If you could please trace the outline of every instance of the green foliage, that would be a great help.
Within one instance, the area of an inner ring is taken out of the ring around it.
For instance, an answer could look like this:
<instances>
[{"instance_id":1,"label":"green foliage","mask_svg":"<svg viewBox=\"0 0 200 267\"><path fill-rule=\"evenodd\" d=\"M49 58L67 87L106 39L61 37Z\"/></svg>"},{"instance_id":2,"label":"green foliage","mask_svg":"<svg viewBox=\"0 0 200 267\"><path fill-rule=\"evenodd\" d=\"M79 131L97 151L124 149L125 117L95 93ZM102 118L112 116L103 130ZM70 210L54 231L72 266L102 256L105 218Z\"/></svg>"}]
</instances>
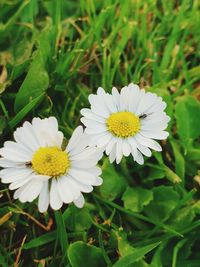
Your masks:
<instances>
[{"instance_id":1,"label":"green foliage","mask_svg":"<svg viewBox=\"0 0 200 267\"><path fill-rule=\"evenodd\" d=\"M145 207L145 213L149 216L159 221L161 221L166 220L172 211L176 206L179 200L179 196L177 192L173 190L174 189L170 186L159 186L152 189L153 193L153 201L151 201L149 205Z\"/></svg>"},{"instance_id":2,"label":"green foliage","mask_svg":"<svg viewBox=\"0 0 200 267\"><path fill-rule=\"evenodd\" d=\"M200 103L193 97L189 95L185 95L177 99L177 102L175 107L178 133L182 142L183 146L187 149L192 145L192 141L199 137L200 133L199 119L200 113Z\"/></svg>"},{"instance_id":3,"label":"green foliage","mask_svg":"<svg viewBox=\"0 0 200 267\"><path fill-rule=\"evenodd\" d=\"M101 187L99 189L101 196L107 199L112 200L116 199L116 198L121 196L124 191L126 187L127 183L124 176L115 170L115 169L114 165L110 164L109 160L107 159L106 158L102 167L103 171L102 172L103 183Z\"/></svg>"},{"instance_id":4,"label":"green foliage","mask_svg":"<svg viewBox=\"0 0 200 267\"><path fill-rule=\"evenodd\" d=\"M107 158L103 158L102 171L103 185L90 194L85 194L86 204L83 209L78 209L73 205L64 205L61 211L54 212L50 209L45 214L40 214L35 203L23 203L13 200L13 192L8 190L8 185L0 183L0 230L1 234L0 249L0 266L19 266L102 267L106 266L133 267L199 267L200 257L199 251L200 237L200 146L199 142L200 124L199 52L200 45L199 30L200 21L198 1L158 1L146 0L136 1L104 0L100 1L88 0L43 0L10 1L4 0L0 2L0 144L12 139L13 131L27 120L31 121L33 117L38 116L42 118L52 115L57 117L59 125L67 140L76 126L80 125L80 109L89 106L88 95L95 92L100 85L109 93L113 86L120 88L131 82L137 83L142 87L161 96L167 104L166 112L171 118L168 128L170 135L167 141L161 141L163 152L154 152L151 158L146 158L143 166L139 166L129 156L118 165L109 163Z\"/></svg>"},{"instance_id":5,"label":"green foliage","mask_svg":"<svg viewBox=\"0 0 200 267\"><path fill-rule=\"evenodd\" d=\"M160 244L160 242L156 242L156 243L146 246L139 248L135 248L133 252L127 255L114 264L114 267L129 267L134 266L132 265L140 260L148 253Z\"/></svg>"},{"instance_id":6,"label":"green foliage","mask_svg":"<svg viewBox=\"0 0 200 267\"><path fill-rule=\"evenodd\" d=\"M153 199L153 194L151 190L144 189L140 187L136 187L132 188L128 187L127 188L125 192L122 197L122 199L124 202L124 206L125 208L133 211L134 212L139 212L143 211L144 206L148 205Z\"/></svg>"},{"instance_id":7,"label":"green foliage","mask_svg":"<svg viewBox=\"0 0 200 267\"><path fill-rule=\"evenodd\" d=\"M84 267L86 266L91 267L95 266L100 267L106 267L106 266L101 249L96 247L92 245L85 244L84 242L78 241L70 245L68 251L68 255L70 263L72 266L73 267Z\"/></svg>"}]
</instances>

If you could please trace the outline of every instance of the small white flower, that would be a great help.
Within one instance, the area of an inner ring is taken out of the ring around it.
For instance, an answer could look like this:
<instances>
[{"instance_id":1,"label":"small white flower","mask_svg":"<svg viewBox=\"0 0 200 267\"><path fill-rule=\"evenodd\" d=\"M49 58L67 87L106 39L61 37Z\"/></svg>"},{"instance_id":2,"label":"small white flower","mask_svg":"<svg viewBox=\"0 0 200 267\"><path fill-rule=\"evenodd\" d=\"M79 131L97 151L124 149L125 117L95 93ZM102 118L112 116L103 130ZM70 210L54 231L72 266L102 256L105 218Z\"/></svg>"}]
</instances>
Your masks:
<instances>
[{"instance_id":1,"label":"small white flower","mask_svg":"<svg viewBox=\"0 0 200 267\"><path fill-rule=\"evenodd\" d=\"M101 169L95 165L102 156L102 151L95 147L88 147L88 137L83 132L82 126L77 127L72 136L65 150L60 149L63 142L63 136L62 132L58 131L58 124L56 118L51 117L46 119L34 118L31 123L26 122L14 132L15 141L8 141L4 143L4 147L0 149L0 165L3 169L0 172L0 176L3 183L10 183L9 188L11 191L17 189L14 194L14 198L18 199L22 202L31 202L39 196L38 202L39 212L45 212L48 208L49 204L53 209L57 210L65 203L69 203L73 202L78 207L84 206L84 199L81 192L89 193L93 190L93 186L101 185L102 180L99 176L101 173Z\"/></svg>"},{"instance_id":2,"label":"small white flower","mask_svg":"<svg viewBox=\"0 0 200 267\"><path fill-rule=\"evenodd\" d=\"M85 132L91 136L91 144L104 148L104 149L109 157L111 164L115 159L118 164L121 160L123 155L128 157L131 153L136 162L140 164L144 164L144 160L142 154L148 157L152 156L150 148L161 152L161 147L154 139L162 140L167 138L168 134L165 130L170 119L164 111L166 104L162 99L162 98L153 93L148 92L146 93L144 89L140 89L136 84L130 84L127 86L123 87L120 93L118 91L114 86L111 94L106 93L102 87L98 88L97 95L91 94L89 97L89 101L91 105L90 109L85 108L80 111L83 116L80 121L85 125L86 129Z\"/></svg>"}]
</instances>

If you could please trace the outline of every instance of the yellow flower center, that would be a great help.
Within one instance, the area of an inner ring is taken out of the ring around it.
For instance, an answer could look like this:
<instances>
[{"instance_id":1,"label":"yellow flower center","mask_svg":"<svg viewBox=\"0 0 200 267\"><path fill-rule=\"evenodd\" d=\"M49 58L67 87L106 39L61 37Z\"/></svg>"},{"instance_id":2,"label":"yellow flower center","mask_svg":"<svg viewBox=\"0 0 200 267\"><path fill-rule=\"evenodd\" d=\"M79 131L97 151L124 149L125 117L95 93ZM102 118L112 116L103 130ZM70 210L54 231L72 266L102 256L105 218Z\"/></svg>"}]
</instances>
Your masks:
<instances>
[{"instance_id":1,"label":"yellow flower center","mask_svg":"<svg viewBox=\"0 0 200 267\"><path fill-rule=\"evenodd\" d=\"M37 150L33 156L31 163L32 163L32 168L38 173L43 175L54 176L59 176L65 173L69 167L70 163L69 158L67 153L56 147L42 147Z\"/></svg>"},{"instance_id":2,"label":"yellow flower center","mask_svg":"<svg viewBox=\"0 0 200 267\"><path fill-rule=\"evenodd\" d=\"M125 138L130 136L134 136L140 129L140 122L139 117L134 114L134 113L126 111L122 111L124 112L119 112L111 114L109 118L107 120L107 126L109 131L116 136L119 137Z\"/></svg>"}]
</instances>

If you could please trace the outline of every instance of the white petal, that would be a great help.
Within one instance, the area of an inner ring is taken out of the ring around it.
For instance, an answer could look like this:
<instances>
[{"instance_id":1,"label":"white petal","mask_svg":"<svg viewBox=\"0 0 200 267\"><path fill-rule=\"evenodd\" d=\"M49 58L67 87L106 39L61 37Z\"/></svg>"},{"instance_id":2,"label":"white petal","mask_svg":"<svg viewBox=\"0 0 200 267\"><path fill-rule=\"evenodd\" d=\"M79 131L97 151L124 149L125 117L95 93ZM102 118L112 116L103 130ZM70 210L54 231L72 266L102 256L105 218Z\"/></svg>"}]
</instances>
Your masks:
<instances>
[{"instance_id":1,"label":"white petal","mask_svg":"<svg viewBox=\"0 0 200 267\"><path fill-rule=\"evenodd\" d=\"M120 138L118 138L118 140L116 144L116 163L119 164L121 160L123 155L122 148L122 139Z\"/></svg>"},{"instance_id":2,"label":"white petal","mask_svg":"<svg viewBox=\"0 0 200 267\"><path fill-rule=\"evenodd\" d=\"M144 163L144 159L141 153L137 150L137 154L136 155L135 160L138 164L143 165Z\"/></svg>"},{"instance_id":3,"label":"white petal","mask_svg":"<svg viewBox=\"0 0 200 267\"><path fill-rule=\"evenodd\" d=\"M0 155L5 158L11 161L17 162L21 163L19 162L24 162L24 163L28 162L32 159L31 155L26 154L22 152L19 150L13 149L9 149L4 147L0 149Z\"/></svg>"},{"instance_id":4,"label":"white petal","mask_svg":"<svg viewBox=\"0 0 200 267\"><path fill-rule=\"evenodd\" d=\"M102 100L106 105L107 108L110 114L111 113L117 112L117 109L115 104L111 95L107 94L106 93L103 88L99 87L97 91L97 94Z\"/></svg>"},{"instance_id":5,"label":"white petal","mask_svg":"<svg viewBox=\"0 0 200 267\"><path fill-rule=\"evenodd\" d=\"M88 147L86 148L81 152L75 155L71 156L70 155L70 160L83 160L87 158L92 156L92 155L98 151L98 148L94 147Z\"/></svg>"},{"instance_id":6,"label":"white petal","mask_svg":"<svg viewBox=\"0 0 200 267\"><path fill-rule=\"evenodd\" d=\"M137 108L138 103L140 94L140 90L139 86L136 85L132 83L128 85L129 89L129 98L128 107L129 111L133 112L134 114Z\"/></svg>"},{"instance_id":7,"label":"white petal","mask_svg":"<svg viewBox=\"0 0 200 267\"><path fill-rule=\"evenodd\" d=\"M108 130L106 125L102 124L103 125L99 125L98 128L87 128L85 129L85 133L89 135L93 134L104 133L102 132L107 132Z\"/></svg>"},{"instance_id":8,"label":"white petal","mask_svg":"<svg viewBox=\"0 0 200 267\"><path fill-rule=\"evenodd\" d=\"M103 122L98 122L84 117L82 119L81 117L81 121L85 126L86 127L93 128L102 127L100 126L105 125L105 122L101 123Z\"/></svg>"},{"instance_id":9,"label":"white petal","mask_svg":"<svg viewBox=\"0 0 200 267\"><path fill-rule=\"evenodd\" d=\"M75 205L79 208L82 208L83 207L85 202L84 198L82 194L80 194L80 195L77 199L73 199L75 200L73 201Z\"/></svg>"},{"instance_id":10,"label":"white petal","mask_svg":"<svg viewBox=\"0 0 200 267\"><path fill-rule=\"evenodd\" d=\"M73 156L82 152L83 152L86 147L89 146L90 141L91 137L88 135L84 133L79 140L74 146L72 150L69 152L70 156Z\"/></svg>"},{"instance_id":11,"label":"white petal","mask_svg":"<svg viewBox=\"0 0 200 267\"><path fill-rule=\"evenodd\" d=\"M137 143L137 147L140 151L141 153L148 157L150 157L152 153L151 154L151 150L147 147L142 145L136 141Z\"/></svg>"},{"instance_id":12,"label":"white petal","mask_svg":"<svg viewBox=\"0 0 200 267\"><path fill-rule=\"evenodd\" d=\"M33 153L29 148L25 146L21 143L17 143L12 141L7 141L4 143L4 147L7 149L13 150L14 151L18 151L20 153L25 155L29 157L32 157Z\"/></svg>"},{"instance_id":13,"label":"white petal","mask_svg":"<svg viewBox=\"0 0 200 267\"><path fill-rule=\"evenodd\" d=\"M79 182L83 184L90 185L91 185L95 184L96 178L93 174L90 173L85 170L75 169L77 168L71 168L68 173L69 173L69 175Z\"/></svg>"},{"instance_id":14,"label":"white petal","mask_svg":"<svg viewBox=\"0 0 200 267\"><path fill-rule=\"evenodd\" d=\"M150 138L161 140L164 140L168 137L169 133L165 131L156 131L150 130L152 131L148 130L149 131L145 130L143 130L139 133L145 137Z\"/></svg>"},{"instance_id":15,"label":"white petal","mask_svg":"<svg viewBox=\"0 0 200 267\"><path fill-rule=\"evenodd\" d=\"M147 110L148 113L157 112L163 112L165 109L167 105L166 104L164 101L163 102L161 97L157 97L157 99L155 103Z\"/></svg>"},{"instance_id":16,"label":"white petal","mask_svg":"<svg viewBox=\"0 0 200 267\"><path fill-rule=\"evenodd\" d=\"M145 122L145 118L143 122L142 120L141 126L141 130L153 130L151 129L155 130L155 129L159 131L163 130L167 128L168 120L166 117L164 120L160 121L153 120L149 121L150 120L146 121Z\"/></svg>"},{"instance_id":17,"label":"white petal","mask_svg":"<svg viewBox=\"0 0 200 267\"><path fill-rule=\"evenodd\" d=\"M105 118L104 118L93 113L90 109L84 108L80 111L83 116L94 121L101 122L99 123L103 123L105 122Z\"/></svg>"},{"instance_id":18,"label":"white petal","mask_svg":"<svg viewBox=\"0 0 200 267\"><path fill-rule=\"evenodd\" d=\"M128 137L128 141L131 146L132 154L132 155L134 159L137 163L142 165L144 162L144 160L142 154L138 151L137 146L137 144L133 137L129 138Z\"/></svg>"},{"instance_id":19,"label":"white petal","mask_svg":"<svg viewBox=\"0 0 200 267\"><path fill-rule=\"evenodd\" d=\"M137 114L140 115L144 114L144 113L148 112L148 109L152 106L153 106L156 101L158 97L157 98L156 94L151 93L147 92L141 99L136 111Z\"/></svg>"},{"instance_id":20,"label":"white petal","mask_svg":"<svg viewBox=\"0 0 200 267\"><path fill-rule=\"evenodd\" d=\"M9 185L9 189L12 190L14 190L20 187L21 187L29 182L32 178L31 176L27 176L29 177L25 177L24 179L21 179L17 181L13 182Z\"/></svg>"},{"instance_id":21,"label":"white petal","mask_svg":"<svg viewBox=\"0 0 200 267\"><path fill-rule=\"evenodd\" d=\"M112 135L108 132L106 133L101 137L99 139L96 143L97 146L101 148L102 147L103 147L108 144L112 137Z\"/></svg>"},{"instance_id":22,"label":"white petal","mask_svg":"<svg viewBox=\"0 0 200 267\"><path fill-rule=\"evenodd\" d=\"M94 184L92 185L99 186L103 183L103 179L100 177L96 177L96 180Z\"/></svg>"},{"instance_id":23,"label":"white petal","mask_svg":"<svg viewBox=\"0 0 200 267\"><path fill-rule=\"evenodd\" d=\"M128 109L129 93L129 88L126 86L121 89L120 98L120 110L123 111L127 110Z\"/></svg>"},{"instance_id":24,"label":"white petal","mask_svg":"<svg viewBox=\"0 0 200 267\"><path fill-rule=\"evenodd\" d=\"M115 143L112 148L111 153L110 151L109 157L110 163L113 163L116 158L116 149L117 143Z\"/></svg>"},{"instance_id":25,"label":"white petal","mask_svg":"<svg viewBox=\"0 0 200 267\"><path fill-rule=\"evenodd\" d=\"M87 170L87 171L95 176L98 176L102 174L102 171L100 167L96 166L95 167L88 169Z\"/></svg>"},{"instance_id":26,"label":"white petal","mask_svg":"<svg viewBox=\"0 0 200 267\"><path fill-rule=\"evenodd\" d=\"M53 208L51 209L57 210L61 208L63 203L58 192L57 186L57 182L55 178L53 179L52 180L50 191L50 206Z\"/></svg>"},{"instance_id":27,"label":"white petal","mask_svg":"<svg viewBox=\"0 0 200 267\"><path fill-rule=\"evenodd\" d=\"M66 149L68 152L72 150L76 145L79 141L83 134L83 128L82 126L78 126L74 131L70 139Z\"/></svg>"},{"instance_id":28,"label":"white petal","mask_svg":"<svg viewBox=\"0 0 200 267\"><path fill-rule=\"evenodd\" d=\"M109 117L110 112L107 108L105 104L99 96L95 95L90 95L89 98L88 98L91 105L91 109L94 114L95 112L95 114L105 118Z\"/></svg>"},{"instance_id":29,"label":"white petal","mask_svg":"<svg viewBox=\"0 0 200 267\"><path fill-rule=\"evenodd\" d=\"M60 197L64 203L71 203L73 200L73 195L71 191L70 183L68 181L68 177L66 176L62 176L64 177L60 177L57 182L58 184L58 190Z\"/></svg>"},{"instance_id":30,"label":"white petal","mask_svg":"<svg viewBox=\"0 0 200 267\"><path fill-rule=\"evenodd\" d=\"M118 112L120 109L120 95L118 91L114 86L112 89L113 102L114 101Z\"/></svg>"},{"instance_id":31,"label":"white petal","mask_svg":"<svg viewBox=\"0 0 200 267\"><path fill-rule=\"evenodd\" d=\"M0 158L0 167L5 168L11 167L22 168L24 167L24 163L16 162L9 160L8 160L4 158Z\"/></svg>"},{"instance_id":32,"label":"white petal","mask_svg":"<svg viewBox=\"0 0 200 267\"><path fill-rule=\"evenodd\" d=\"M129 156L131 152L131 148L127 140L128 139L124 139L122 142L122 151L124 156Z\"/></svg>"},{"instance_id":33,"label":"white petal","mask_svg":"<svg viewBox=\"0 0 200 267\"><path fill-rule=\"evenodd\" d=\"M97 164L98 160L99 159L95 158L90 157L90 158L85 159L87 160L82 160L72 161L71 163L71 167L76 168L81 168L85 169L94 167Z\"/></svg>"},{"instance_id":34,"label":"white petal","mask_svg":"<svg viewBox=\"0 0 200 267\"><path fill-rule=\"evenodd\" d=\"M39 181L35 181L33 176L30 182L29 182L20 188L23 188L23 190L19 196L19 200L23 203L29 201L27 202L32 202L33 200L37 198L41 190L43 182Z\"/></svg>"},{"instance_id":35,"label":"white petal","mask_svg":"<svg viewBox=\"0 0 200 267\"><path fill-rule=\"evenodd\" d=\"M38 205L39 211L43 213L43 212L47 211L49 204L50 198L49 194L49 190L48 185L49 187L49 183L50 182L47 181L43 182L41 191L39 197L38 201Z\"/></svg>"},{"instance_id":36,"label":"white petal","mask_svg":"<svg viewBox=\"0 0 200 267\"><path fill-rule=\"evenodd\" d=\"M76 185L78 184L76 183L75 183L73 178L72 177L68 175L67 178L68 187L69 187L71 192L73 196L73 199L75 199L79 197L81 193L80 191L80 187Z\"/></svg>"},{"instance_id":37,"label":"white petal","mask_svg":"<svg viewBox=\"0 0 200 267\"><path fill-rule=\"evenodd\" d=\"M77 188L81 192L89 193L93 191L93 187L91 185L87 185L79 182L77 180L73 179L73 177L70 178L72 178L71 180L72 184L73 182L74 184Z\"/></svg>"},{"instance_id":38,"label":"white petal","mask_svg":"<svg viewBox=\"0 0 200 267\"><path fill-rule=\"evenodd\" d=\"M137 142L148 147L157 151L162 151L162 147L155 141L151 139L147 138L143 136L139 133L133 137L137 140Z\"/></svg>"},{"instance_id":39,"label":"white petal","mask_svg":"<svg viewBox=\"0 0 200 267\"><path fill-rule=\"evenodd\" d=\"M36 139L39 145L39 147L52 146L54 146L61 147L63 139L63 133L59 131L58 130L58 123L56 118L54 117L50 117L48 118L42 119L38 118L34 118L32 121L32 126L34 134L34 136Z\"/></svg>"},{"instance_id":40,"label":"white petal","mask_svg":"<svg viewBox=\"0 0 200 267\"><path fill-rule=\"evenodd\" d=\"M26 146L33 151L35 151L39 148L39 144L37 140L37 137L35 136L32 124L26 121L27 122L24 122L23 126L18 128L17 129L14 133L14 137L15 139L18 143L22 143L25 147Z\"/></svg>"},{"instance_id":41,"label":"white petal","mask_svg":"<svg viewBox=\"0 0 200 267\"><path fill-rule=\"evenodd\" d=\"M117 138L113 136L111 140L109 142L106 147L106 154L109 155L113 147L117 141Z\"/></svg>"},{"instance_id":42,"label":"white petal","mask_svg":"<svg viewBox=\"0 0 200 267\"><path fill-rule=\"evenodd\" d=\"M0 177L2 178L2 182L5 183L16 182L20 180L26 179L27 177L31 176L33 172L32 169L25 167L23 168L10 168L2 169L0 172Z\"/></svg>"}]
</instances>

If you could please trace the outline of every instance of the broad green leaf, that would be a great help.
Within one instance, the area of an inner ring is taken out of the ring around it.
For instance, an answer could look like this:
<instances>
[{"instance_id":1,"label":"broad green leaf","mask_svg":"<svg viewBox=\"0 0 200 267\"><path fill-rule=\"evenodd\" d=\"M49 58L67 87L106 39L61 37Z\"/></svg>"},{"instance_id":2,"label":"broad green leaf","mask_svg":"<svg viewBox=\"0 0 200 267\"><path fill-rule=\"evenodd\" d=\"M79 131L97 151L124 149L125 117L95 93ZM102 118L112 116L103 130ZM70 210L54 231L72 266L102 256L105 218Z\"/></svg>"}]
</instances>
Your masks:
<instances>
[{"instance_id":1,"label":"broad green leaf","mask_svg":"<svg viewBox=\"0 0 200 267\"><path fill-rule=\"evenodd\" d=\"M179 200L179 196L177 192L175 191L174 191L173 187L169 186L159 186L152 189L154 196L153 202L152 200L149 205L145 207L145 213L149 216L159 221L162 221L169 217L170 213L176 206Z\"/></svg>"},{"instance_id":2,"label":"broad green leaf","mask_svg":"<svg viewBox=\"0 0 200 267\"><path fill-rule=\"evenodd\" d=\"M107 158L104 162L102 169L103 168L102 174L103 182L103 183L99 189L102 196L102 197L106 198L110 200L113 200L121 196L121 195L124 191L127 184L127 183L124 176L118 172L116 170L113 164L110 164L108 159Z\"/></svg>"},{"instance_id":3,"label":"broad green leaf","mask_svg":"<svg viewBox=\"0 0 200 267\"><path fill-rule=\"evenodd\" d=\"M38 40L39 46L37 50L35 51L31 65L25 79L22 84L16 96L14 107L15 108L15 112L17 112L22 108L33 100L39 95L40 95L45 92L49 85L49 77L46 68L47 61L50 55L51 48L50 47L50 32L49 34L50 29L48 26L41 34L40 38Z\"/></svg>"},{"instance_id":4,"label":"broad green leaf","mask_svg":"<svg viewBox=\"0 0 200 267\"><path fill-rule=\"evenodd\" d=\"M125 208L133 211L134 212L140 212L142 211L144 206L148 205L153 199L153 194L151 190L149 190L139 187L132 187L134 188L128 187L122 197L123 203L124 201L124 206Z\"/></svg>"},{"instance_id":5,"label":"broad green leaf","mask_svg":"<svg viewBox=\"0 0 200 267\"><path fill-rule=\"evenodd\" d=\"M63 215L64 220L66 225L68 229L72 231L76 231L80 232L86 230L90 228L92 224L92 222L89 211L86 207L84 207L81 209L74 207L76 206L70 205L67 209Z\"/></svg>"},{"instance_id":6,"label":"broad green leaf","mask_svg":"<svg viewBox=\"0 0 200 267\"><path fill-rule=\"evenodd\" d=\"M165 176L165 170L164 172L163 168L160 168L160 165L158 169L157 166L153 167L155 166L151 166L148 176L145 180L145 182L147 181L151 181L164 178Z\"/></svg>"},{"instance_id":7,"label":"broad green leaf","mask_svg":"<svg viewBox=\"0 0 200 267\"><path fill-rule=\"evenodd\" d=\"M70 263L72 267L97 267L106 267L106 263L105 263L101 249L95 246L91 245L89 245L81 241L78 241L71 244L70 245L68 251L68 256Z\"/></svg>"},{"instance_id":8,"label":"broad green leaf","mask_svg":"<svg viewBox=\"0 0 200 267\"><path fill-rule=\"evenodd\" d=\"M32 101L39 95L44 92L45 92L49 84L49 78L46 70L45 69L43 60L41 55L39 51L33 61L31 65L28 73L18 92L16 96L14 108L16 113L26 105Z\"/></svg>"},{"instance_id":9,"label":"broad green leaf","mask_svg":"<svg viewBox=\"0 0 200 267\"><path fill-rule=\"evenodd\" d=\"M183 146L187 149L188 149L192 140L197 138L200 134L199 120L200 114L200 103L193 97L189 95L184 95L186 96L179 97L176 104L175 109L175 114L177 122L177 126L178 134L180 137L182 141Z\"/></svg>"},{"instance_id":10,"label":"broad green leaf","mask_svg":"<svg viewBox=\"0 0 200 267\"><path fill-rule=\"evenodd\" d=\"M116 262L113 266L114 267L132 267L134 263L139 261L140 260L148 253L158 246L161 242L157 242L140 248L135 248L135 251L132 253L124 257L123 257Z\"/></svg>"},{"instance_id":11,"label":"broad green leaf","mask_svg":"<svg viewBox=\"0 0 200 267\"><path fill-rule=\"evenodd\" d=\"M195 213L191 206L187 207L185 207L181 209L178 210L173 216L170 220L169 222L171 226L173 226L174 229L179 231L183 230L191 224L195 216Z\"/></svg>"}]
</instances>

